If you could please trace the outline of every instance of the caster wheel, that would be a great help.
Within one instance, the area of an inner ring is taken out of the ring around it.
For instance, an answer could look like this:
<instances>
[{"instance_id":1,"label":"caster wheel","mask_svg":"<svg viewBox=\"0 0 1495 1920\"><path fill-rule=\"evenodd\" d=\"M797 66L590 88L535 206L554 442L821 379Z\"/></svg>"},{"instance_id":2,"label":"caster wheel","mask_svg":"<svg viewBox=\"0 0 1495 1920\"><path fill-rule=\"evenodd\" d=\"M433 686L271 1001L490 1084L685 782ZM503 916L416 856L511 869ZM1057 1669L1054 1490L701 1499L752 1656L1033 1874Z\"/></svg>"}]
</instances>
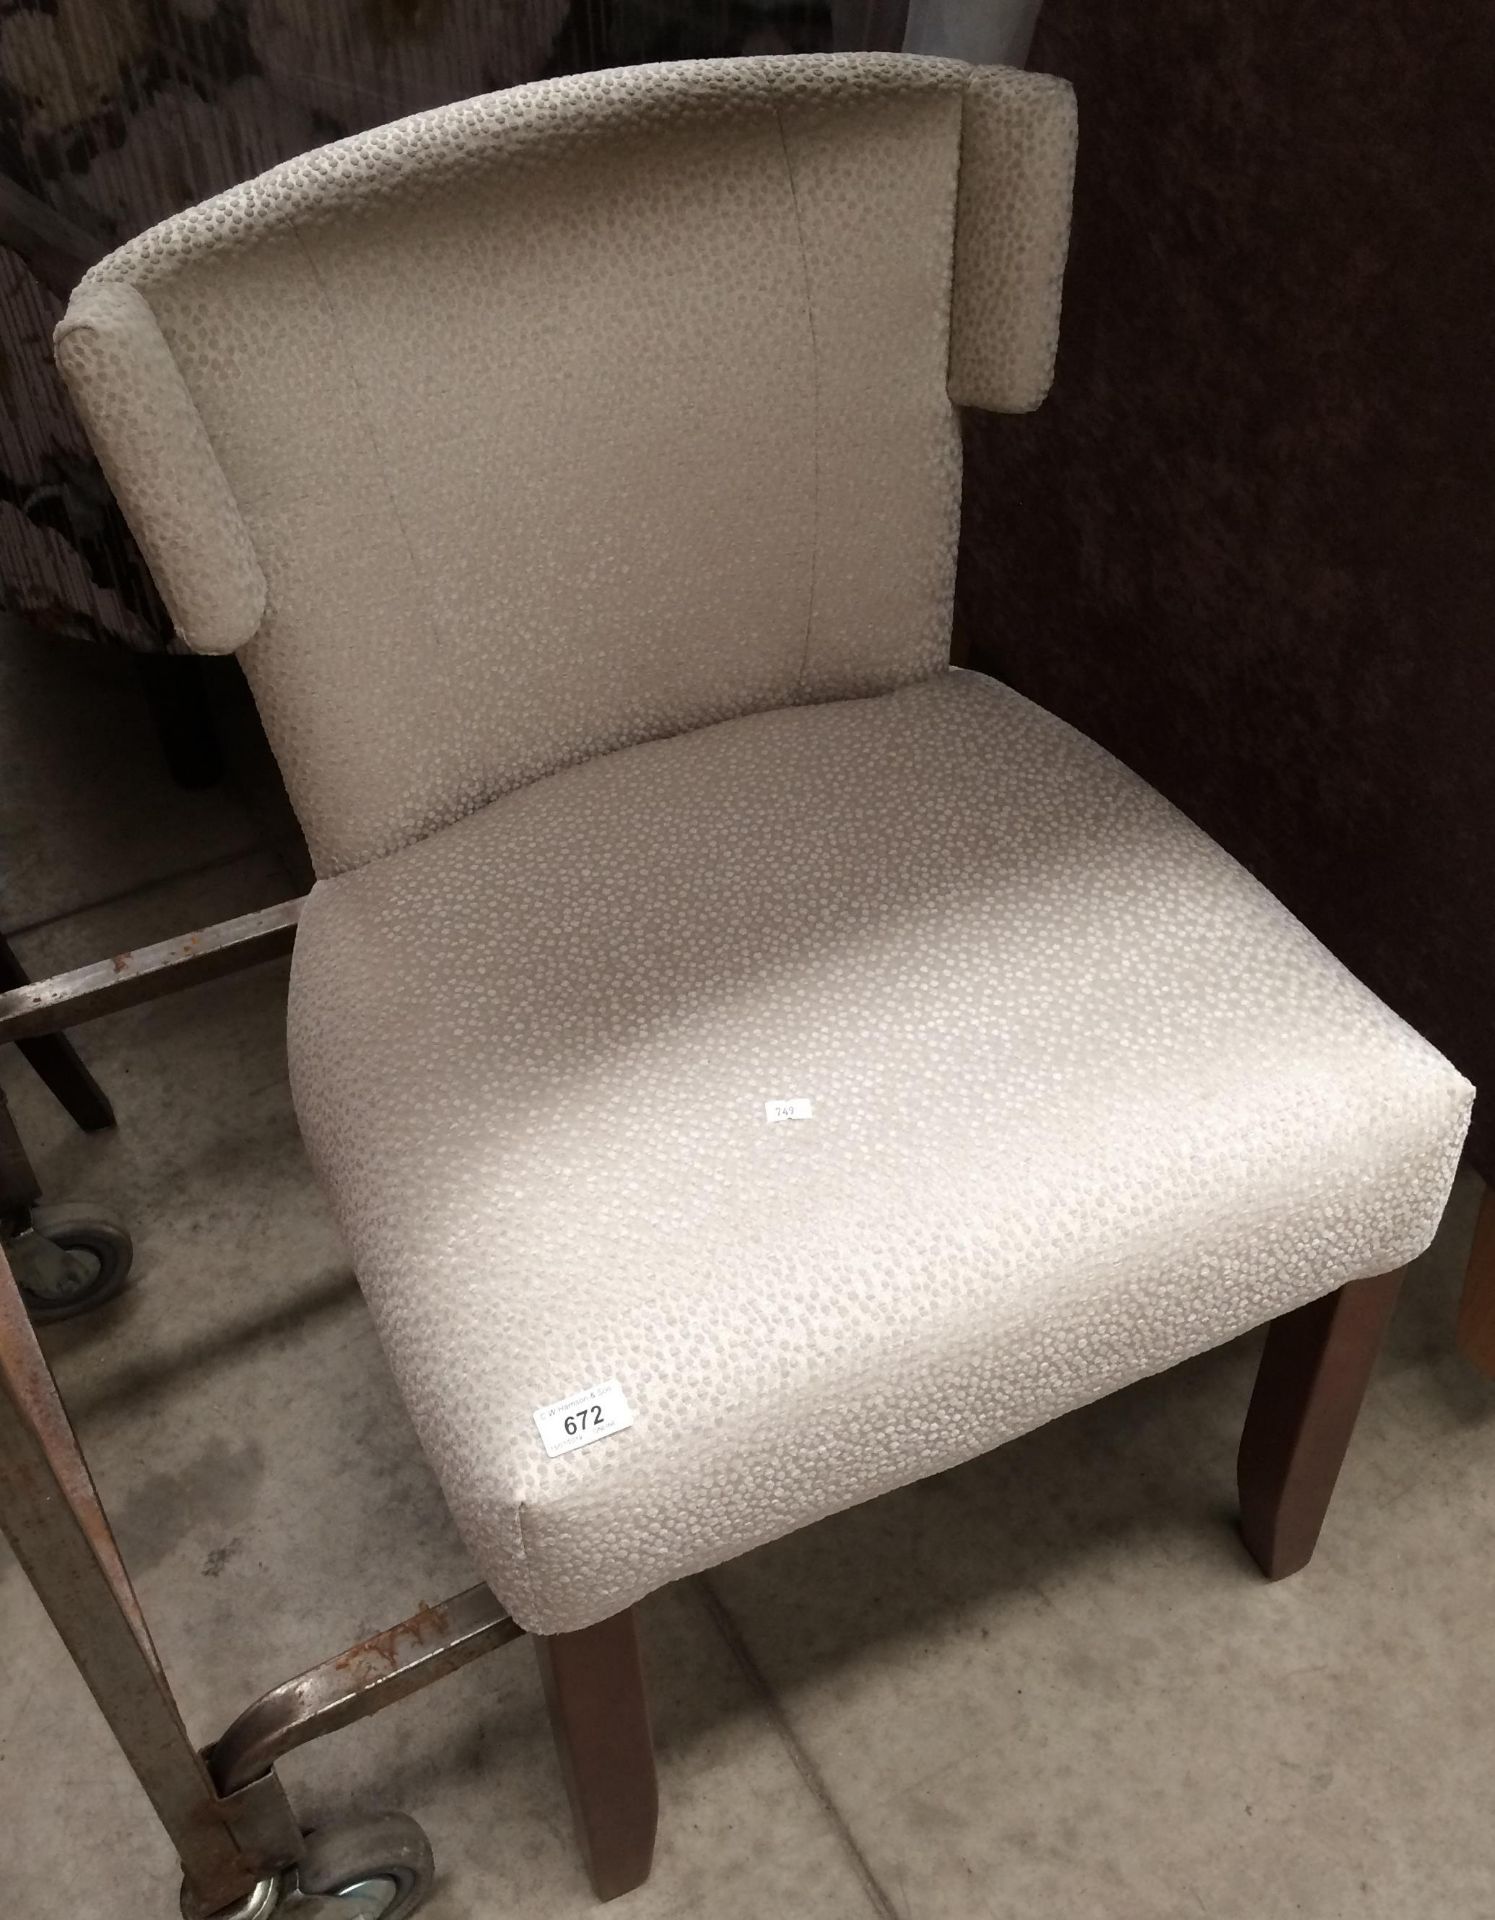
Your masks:
<instances>
[{"instance_id":1,"label":"caster wheel","mask_svg":"<svg viewBox=\"0 0 1495 1920\"><path fill-rule=\"evenodd\" d=\"M30 1318L36 1324L56 1322L90 1311L119 1294L128 1280L133 1254L132 1240L124 1227L104 1214L78 1205L34 1208L29 1225L6 1244L5 1251Z\"/></svg>"},{"instance_id":2,"label":"caster wheel","mask_svg":"<svg viewBox=\"0 0 1495 1920\"><path fill-rule=\"evenodd\" d=\"M404 1920L418 1910L434 1887L435 1869L430 1845L420 1826L406 1814L386 1813L351 1819L315 1830L307 1837L306 1850L295 1874L297 1889L308 1905L325 1904L328 1920ZM323 1896L321 1904L310 1896Z\"/></svg>"}]
</instances>

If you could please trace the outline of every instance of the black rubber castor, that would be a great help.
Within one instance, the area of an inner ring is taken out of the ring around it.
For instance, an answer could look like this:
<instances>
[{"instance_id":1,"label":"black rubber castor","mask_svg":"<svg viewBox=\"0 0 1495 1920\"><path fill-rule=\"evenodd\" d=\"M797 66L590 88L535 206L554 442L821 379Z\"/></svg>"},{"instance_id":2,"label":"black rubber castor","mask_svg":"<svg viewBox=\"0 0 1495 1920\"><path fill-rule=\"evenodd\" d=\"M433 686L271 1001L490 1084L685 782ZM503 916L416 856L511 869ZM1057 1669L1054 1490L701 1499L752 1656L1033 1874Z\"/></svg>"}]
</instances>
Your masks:
<instances>
[{"instance_id":1,"label":"black rubber castor","mask_svg":"<svg viewBox=\"0 0 1495 1920\"><path fill-rule=\"evenodd\" d=\"M34 1208L28 1227L7 1243L5 1251L32 1323L49 1324L89 1312L120 1293L128 1280L133 1256L132 1238L123 1226L99 1210L79 1205Z\"/></svg>"},{"instance_id":2,"label":"black rubber castor","mask_svg":"<svg viewBox=\"0 0 1495 1920\"><path fill-rule=\"evenodd\" d=\"M332 1896L348 1907L348 1920L407 1920L423 1903L435 1884L435 1867L429 1842L417 1822L402 1813L385 1813L350 1819L318 1829L307 1836L306 1850L294 1877L301 1894Z\"/></svg>"}]
</instances>

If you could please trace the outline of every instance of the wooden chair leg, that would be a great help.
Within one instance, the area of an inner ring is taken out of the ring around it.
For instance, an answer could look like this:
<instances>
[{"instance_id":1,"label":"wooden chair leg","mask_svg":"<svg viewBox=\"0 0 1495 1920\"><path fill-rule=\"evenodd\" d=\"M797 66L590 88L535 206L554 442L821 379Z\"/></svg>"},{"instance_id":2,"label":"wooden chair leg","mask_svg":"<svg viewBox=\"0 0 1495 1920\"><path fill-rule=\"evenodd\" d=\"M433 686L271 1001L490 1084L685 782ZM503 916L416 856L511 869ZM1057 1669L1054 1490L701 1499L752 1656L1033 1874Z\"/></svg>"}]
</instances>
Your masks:
<instances>
[{"instance_id":1,"label":"wooden chair leg","mask_svg":"<svg viewBox=\"0 0 1495 1920\"><path fill-rule=\"evenodd\" d=\"M1281 1579L1301 1569L1311 1558L1400 1285L1400 1272L1356 1281L1275 1321L1269 1330L1245 1424L1238 1460L1241 1531L1247 1547L1269 1579Z\"/></svg>"},{"instance_id":2,"label":"wooden chair leg","mask_svg":"<svg viewBox=\"0 0 1495 1920\"><path fill-rule=\"evenodd\" d=\"M589 1628L556 1636L532 1635L579 1842L597 1898L609 1901L640 1886L650 1873L657 1822L657 1785L640 1648L634 1612L630 1609Z\"/></svg>"},{"instance_id":3,"label":"wooden chair leg","mask_svg":"<svg viewBox=\"0 0 1495 1920\"><path fill-rule=\"evenodd\" d=\"M1473 1364L1490 1377L1495 1378L1495 1187L1487 1187L1484 1194L1465 1277L1457 1327L1457 1338L1460 1349Z\"/></svg>"},{"instance_id":4,"label":"wooden chair leg","mask_svg":"<svg viewBox=\"0 0 1495 1920\"><path fill-rule=\"evenodd\" d=\"M9 1109L4 1093L0 1088L0 1225L10 1224L18 1215L24 1215L40 1197L41 1188Z\"/></svg>"},{"instance_id":5,"label":"wooden chair leg","mask_svg":"<svg viewBox=\"0 0 1495 1920\"><path fill-rule=\"evenodd\" d=\"M92 1132L112 1128L115 1124L115 1115L110 1101L69 1040L64 1035L46 1035L17 1042L18 1050L80 1130Z\"/></svg>"},{"instance_id":6,"label":"wooden chair leg","mask_svg":"<svg viewBox=\"0 0 1495 1920\"><path fill-rule=\"evenodd\" d=\"M218 785L223 773L222 753L208 692L208 663L199 657L140 652L134 656L140 682L169 773L178 786L191 791Z\"/></svg>"}]
</instances>

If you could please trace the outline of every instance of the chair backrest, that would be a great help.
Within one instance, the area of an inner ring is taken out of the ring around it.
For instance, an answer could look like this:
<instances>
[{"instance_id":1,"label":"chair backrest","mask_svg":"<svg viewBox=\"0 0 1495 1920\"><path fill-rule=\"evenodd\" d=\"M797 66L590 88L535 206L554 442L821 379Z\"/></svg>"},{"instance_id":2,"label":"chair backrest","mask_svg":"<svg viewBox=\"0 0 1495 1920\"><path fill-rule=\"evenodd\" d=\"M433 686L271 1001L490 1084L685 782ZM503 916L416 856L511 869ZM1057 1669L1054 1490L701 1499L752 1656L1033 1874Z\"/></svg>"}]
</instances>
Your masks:
<instances>
[{"instance_id":1,"label":"chair backrest","mask_svg":"<svg viewBox=\"0 0 1495 1920\"><path fill-rule=\"evenodd\" d=\"M396 849L519 784L603 750L772 705L874 692L933 672L947 659L959 492L958 402L1020 412L1039 403L1052 373L1074 141L1073 99L1062 81L940 60L851 54L678 63L542 82L423 114L311 152L143 234L87 273L56 333L59 364L186 644L203 651L239 649L320 872L333 872Z\"/></svg>"}]
</instances>

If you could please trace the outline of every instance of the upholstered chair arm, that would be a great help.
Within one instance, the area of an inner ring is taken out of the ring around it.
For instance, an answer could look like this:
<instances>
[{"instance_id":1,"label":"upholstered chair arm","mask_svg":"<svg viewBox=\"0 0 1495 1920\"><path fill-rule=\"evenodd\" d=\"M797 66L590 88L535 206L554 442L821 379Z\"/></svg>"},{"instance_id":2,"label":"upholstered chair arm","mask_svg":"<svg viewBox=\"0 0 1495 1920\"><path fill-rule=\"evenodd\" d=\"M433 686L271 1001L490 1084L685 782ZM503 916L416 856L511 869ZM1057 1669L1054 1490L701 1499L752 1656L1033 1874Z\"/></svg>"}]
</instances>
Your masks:
<instances>
[{"instance_id":1,"label":"upholstered chair arm","mask_svg":"<svg viewBox=\"0 0 1495 1920\"><path fill-rule=\"evenodd\" d=\"M974 68L964 92L951 319L948 392L954 404L1010 413L1030 412L1042 402L1052 381L1058 337L1061 288L1068 243L1077 126L1075 98L1067 81L1001 68Z\"/></svg>"},{"instance_id":2,"label":"upholstered chair arm","mask_svg":"<svg viewBox=\"0 0 1495 1920\"><path fill-rule=\"evenodd\" d=\"M55 334L56 358L109 482L126 512L182 641L197 652L229 653L254 637L266 609L268 588L243 519L181 371L144 295L126 282L106 282L79 289Z\"/></svg>"}]
</instances>

